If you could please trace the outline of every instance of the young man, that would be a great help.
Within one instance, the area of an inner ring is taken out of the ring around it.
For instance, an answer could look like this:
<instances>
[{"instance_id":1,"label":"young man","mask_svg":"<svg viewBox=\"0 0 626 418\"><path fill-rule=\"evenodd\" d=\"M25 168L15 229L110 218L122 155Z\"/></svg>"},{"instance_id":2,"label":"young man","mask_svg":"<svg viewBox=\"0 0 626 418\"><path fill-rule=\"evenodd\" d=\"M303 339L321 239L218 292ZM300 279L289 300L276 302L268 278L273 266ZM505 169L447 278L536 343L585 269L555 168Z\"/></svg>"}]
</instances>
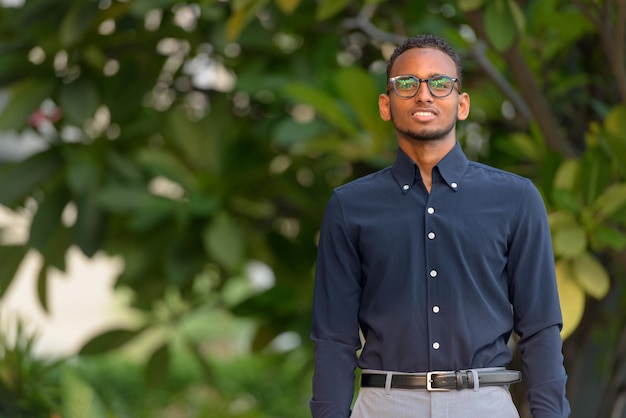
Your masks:
<instances>
[{"instance_id":1,"label":"young man","mask_svg":"<svg viewBox=\"0 0 626 418\"><path fill-rule=\"evenodd\" d=\"M461 91L461 64L458 56L443 39L425 34L409 39L392 54L387 69L387 93L379 96L380 116L395 126L399 147L394 165L336 189L328 203L321 230L316 273L312 334L315 345L315 370L311 407L313 418L475 418L506 418L518 416L507 386L520 380L520 372L505 369L513 355L507 344L513 330L518 334L529 404L534 418L560 418L569 416L569 405L565 396L566 373L563 367L560 333L562 322L557 291L550 233L542 198L528 179L467 160L456 140L456 121L467 119L471 105L468 94ZM357 365L362 371L359 393L352 412L350 408L354 392L354 372ZM361 343L359 329L365 341L360 355Z\"/></svg>"}]
</instances>

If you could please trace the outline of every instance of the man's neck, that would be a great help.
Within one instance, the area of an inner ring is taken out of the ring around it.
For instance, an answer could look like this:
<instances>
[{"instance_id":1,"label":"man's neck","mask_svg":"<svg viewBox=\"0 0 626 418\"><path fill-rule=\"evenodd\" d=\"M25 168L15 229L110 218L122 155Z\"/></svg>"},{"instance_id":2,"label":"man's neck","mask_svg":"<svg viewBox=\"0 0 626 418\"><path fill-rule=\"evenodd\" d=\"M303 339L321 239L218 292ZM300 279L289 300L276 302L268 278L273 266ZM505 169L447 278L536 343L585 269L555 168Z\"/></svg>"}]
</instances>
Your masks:
<instances>
[{"instance_id":1,"label":"man's neck","mask_svg":"<svg viewBox=\"0 0 626 418\"><path fill-rule=\"evenodd\" d=\"M422 141L399 139L399 147L418 165L422 179L426 188L430 192L432 185L432 170L437 163L454 148L456 141L455 137L439 140Z\"/></svg>"}]
</instances>

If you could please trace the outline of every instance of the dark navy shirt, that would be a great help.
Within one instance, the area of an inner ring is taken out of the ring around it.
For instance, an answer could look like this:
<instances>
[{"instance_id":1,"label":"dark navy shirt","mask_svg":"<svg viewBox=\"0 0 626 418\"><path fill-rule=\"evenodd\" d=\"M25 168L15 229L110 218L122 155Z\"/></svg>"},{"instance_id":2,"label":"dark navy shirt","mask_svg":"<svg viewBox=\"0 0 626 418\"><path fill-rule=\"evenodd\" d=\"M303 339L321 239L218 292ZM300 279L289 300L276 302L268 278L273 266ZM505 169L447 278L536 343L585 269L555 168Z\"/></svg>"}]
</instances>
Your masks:
<instances>
[{"instance_id":1,"label":"dark navy shirt","mask_svg":"<svg viewBox=\"0 0 626 418\"><path fill-rule=\"evenodd\" d=\"M569 405L565 397L565 374L561 349L560 329L562 322L556 284L552 246L545 208L540 195L529 179L468 160L457 143L455 148L437 164L432 173L432 187L429 194L423 183L417 165L400 149L392 166L337 188L328 202L322 225L316 271L312 334L315 345L315 369L311 407L314 418L348 418L353 397L355 368L408 372L444 371L507 366L513 356L507 344L513 330L520 336L519 345L523 359L523 376L534 418L565 417L569 415ZM356 358L361 345L359 328L365 341L361 354Z\"/></svg>"}]
</instances>

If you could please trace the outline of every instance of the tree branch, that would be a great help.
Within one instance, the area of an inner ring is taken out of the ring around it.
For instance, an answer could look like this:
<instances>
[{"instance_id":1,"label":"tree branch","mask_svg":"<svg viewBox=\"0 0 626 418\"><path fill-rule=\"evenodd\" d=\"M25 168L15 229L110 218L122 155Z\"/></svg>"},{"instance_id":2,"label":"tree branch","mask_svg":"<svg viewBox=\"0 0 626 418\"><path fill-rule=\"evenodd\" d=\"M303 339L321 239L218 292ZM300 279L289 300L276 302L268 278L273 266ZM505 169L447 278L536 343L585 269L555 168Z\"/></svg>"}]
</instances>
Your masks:
<instances>
[{"instance_id":1,"label":"tree branch","mask_svg":"<svg viewBox=\"0 0 626 418\"><path fill-rule=\"evenodd\" d=\"M537 84L533 75L519 49L517 43L506 51L501 53L518 85L520 93L527 104L542 133L549 148L555 150L568 157L573 157L577 155L576 151L566 138L559 126L552 110L543 92ZM483 15L482 11L475 10L466 14L468 21L476 33L483 39L488 39L485 32Z\"/></svg>"}]
</instances>

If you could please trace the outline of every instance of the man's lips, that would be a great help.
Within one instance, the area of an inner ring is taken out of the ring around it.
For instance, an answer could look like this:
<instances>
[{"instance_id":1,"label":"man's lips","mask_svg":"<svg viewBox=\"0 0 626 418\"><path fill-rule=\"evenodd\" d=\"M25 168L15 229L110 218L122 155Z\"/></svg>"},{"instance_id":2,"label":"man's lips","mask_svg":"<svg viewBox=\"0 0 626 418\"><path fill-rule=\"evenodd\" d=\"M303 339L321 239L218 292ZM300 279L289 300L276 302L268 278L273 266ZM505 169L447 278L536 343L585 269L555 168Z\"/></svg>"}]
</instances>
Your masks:
<instances>
[{"instance_id":1,"label":"man's lips","mask_svg":"<svg viewBox=\"0 0 626 418\"><path fill-rule=\"evenodd\" d=\"M436 112L432 110L420 109L416 109L411 112L411 116L421 122L425 122L432 121L436 116Z\"/></svg>"}]
</instances>

